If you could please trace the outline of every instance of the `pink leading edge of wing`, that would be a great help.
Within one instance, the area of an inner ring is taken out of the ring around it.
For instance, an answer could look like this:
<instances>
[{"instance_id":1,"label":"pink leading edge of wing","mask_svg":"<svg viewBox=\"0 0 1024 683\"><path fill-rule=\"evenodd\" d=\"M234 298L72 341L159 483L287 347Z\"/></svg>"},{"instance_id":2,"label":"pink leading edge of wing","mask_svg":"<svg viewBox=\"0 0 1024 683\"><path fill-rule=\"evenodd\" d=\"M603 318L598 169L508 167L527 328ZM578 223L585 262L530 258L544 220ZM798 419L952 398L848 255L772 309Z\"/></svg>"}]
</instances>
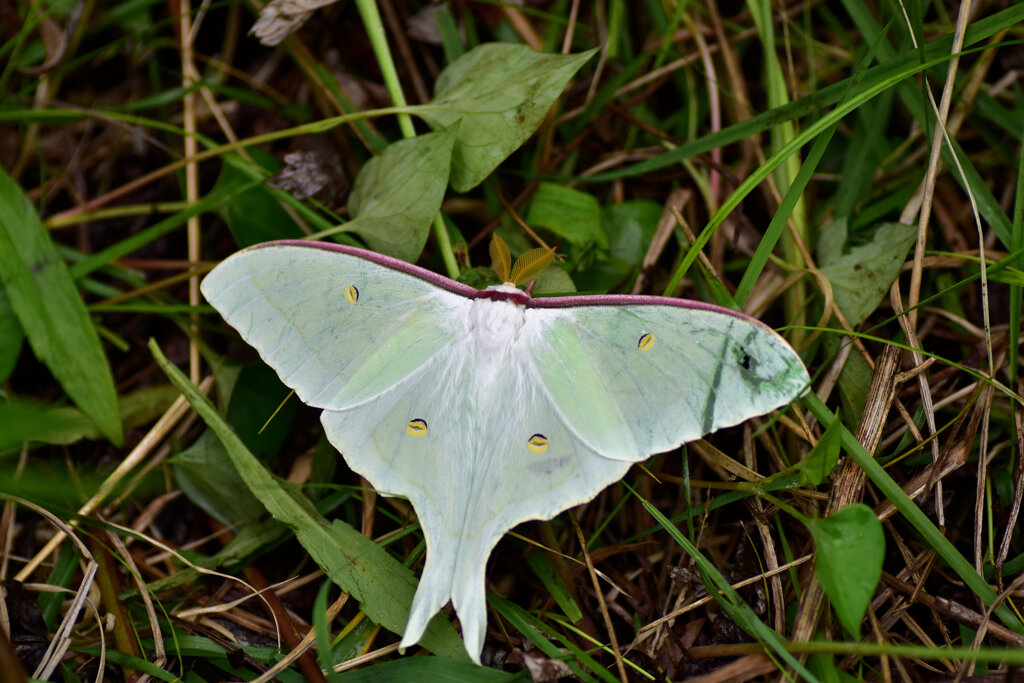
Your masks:
<instances>
[{"instance_id":1,"label":"pink leading edge of wing","mask_svg":"<svg viewBox=\"0 0 1024 683\"><path fill-rule=\"evenodd\" d=\"M251 249L285 245L327 250L355 256L421 279L444 289L471 299L482 298L513 300L530 308L566 308L588 306L655 305L694 309L723 314L753 322L766 329L772 329L758 320L735 310L700 301L667 296L618 294L574 295L555 297L531 297L523 292L522 296L489 290L479 290L419 266L375 252L352 246L305 240L281 240L254 245Z\"/></svg>"},{"instance_id":2,"label":"pink leading edge of wing","mask_svg":"<svg viewBox=\"0 0 1024 683\"><path fill-rule=\"evenodd\" d=\"M249 248L254 249L277 246L295 246L321 249L345 254L364 259L418 278L457 294L470 298L476 298L480 291L468 285L463 284L429 270L395 258L360 248L337 244L303 240L282 240L258 244Z\"/></svg>"}]
</instances>

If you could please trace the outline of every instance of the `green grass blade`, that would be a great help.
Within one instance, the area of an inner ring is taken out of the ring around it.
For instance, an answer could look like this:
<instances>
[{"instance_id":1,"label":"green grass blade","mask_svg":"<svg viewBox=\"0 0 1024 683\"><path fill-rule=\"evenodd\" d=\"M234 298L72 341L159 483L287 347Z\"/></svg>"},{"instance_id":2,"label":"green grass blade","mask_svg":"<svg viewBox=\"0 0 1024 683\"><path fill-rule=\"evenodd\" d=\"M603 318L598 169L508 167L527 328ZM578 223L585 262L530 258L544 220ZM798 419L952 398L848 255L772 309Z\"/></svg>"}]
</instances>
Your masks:
<instances>
[{"instance_id":1,"label":"green grass blade","mask_svg":"<svg viewBox=\"0 0 1024 683\"><path fill-rule=\"evenodd\" d=\"M546 631L550 636L559 640L575 657L591 671L607 683L615 683L617 678L568 639L548 627L545 623L517 605L490 593L487 600L509 623L544 654L552 658L565 658L565 653L559 650L541 631ZM581 680L597 683L579 663L567 658L566 663Z\"/></svg>"},{"instance_id":2,"label":"green grass blade","mask_svg":"<svg viewBox=\"0 0 1024 683\"><path fill-rule=\"evenodd\" d=\"M744 180L714 214L678 266L666 289L666 293L674 292L690 267L715 231L748 194L791 155L795 153L805 144L839 121L849 113L901 80L945 61L947 57L941 57L927 63L910 65L902 72L891 75L891 80L876 81L870 86L855 89L854 93L828 113L815 121L768 159L754 172Z\"/></svg>"},{"instance_id":3,"label":"green grass blade","mask_svg":"<svg viewBox=\"0 0 1024 683\"><path fill-rule=\"evenodd\" d=\"M715 566L699 550L664 514L630 487L624 484L634 494L652 517L695 562L709 592L738 626L757 639L765 648L767 653L773 653L783 660L808 681L818 681L815 677L792 656L785 648L786 641L777 633L761 621L753 610L745 603Z\"/></svg>"},{"instance_id":4,"label":"green grass blade","mask_svg":"<svg viewBox=\"0 0 1024 683\"><path fill-rule=\"evenodd\" d=\"M1010 246L1012 252L1020 253L1024 246L1024 154L1020 154L1014 204L1014 211ZM1013 340L1020 339L1022 302L1024 287L1018 285L1010 288L1010 318L1009 322L1010 332L1009 339ZM1017 344L1010 343L1009 348L1009 360L1008 365L1011 379L1010 384L1011 388L1015 388L1019 370L1018 362L1019 348ZM1014 265L1024 270L1024 256L1017 256L1014 260Z\"/></svg>"},{"instance_id":5,"label":"green grass blade","mask_svg":"<svg viewBox=\"0 0 1024 683\"><path fill-rule=\"evenodd\" d=\"M790 214L802 196L803 192L817 167L837 127L833 126L821 134L816 140L795 178L787 190L763 237L760 241L737 288L734 298L735 303L742 306L752 290L777 242L783 234Z\"/></svg>"},{"instance_id":6,"label":"green grass blade","mask_svg":"<svg viewBox=\"0 0 1024 683\"><path fill-rule=\"evenodd\" d=\"M849 93L851 80L860 76L854 75L783 106L767 111L717 132L679 146L654 158L617 170L574 179L581 182L603 182L641 175L674 165L717 148L726 146L767 130L778 121L793 119L808 115L815 115L822 109L854 95ZM947 36L924 45L924 51L929 61L922 65L918 51L906 52L871 69L865 74L859 88L874 89L881 83L889 84L948 60L952 39ZM965 34L964 49L989 38L999 32L1024 20L1024 3L1018 3L1006 9L972 23ZM995 46L986 46L982 49L991 49Z\"/></svg>"}]
</instances>

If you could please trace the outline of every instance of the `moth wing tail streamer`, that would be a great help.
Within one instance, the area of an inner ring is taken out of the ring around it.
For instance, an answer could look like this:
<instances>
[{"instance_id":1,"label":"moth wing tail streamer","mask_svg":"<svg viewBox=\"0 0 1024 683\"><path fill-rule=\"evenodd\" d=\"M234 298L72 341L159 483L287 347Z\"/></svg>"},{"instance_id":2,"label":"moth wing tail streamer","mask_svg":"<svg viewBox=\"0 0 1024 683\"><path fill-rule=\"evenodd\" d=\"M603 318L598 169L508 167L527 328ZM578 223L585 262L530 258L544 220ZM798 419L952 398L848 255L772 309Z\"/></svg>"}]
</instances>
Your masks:
<instances>
[{"instance_id":1,"label":"moth wing tail streamer","mask_svg":"<svg viewBox=\"0 0 1024 683\"><path fill-rule=\"evenodd\" d=\"M605 458L588 448L566 427L540 387L518 362L509 362L495 383L507 391L475 393L471 389L473 372L467 363L446 363L438 357L406 381L371 401L343 411L324 411L321 419L331 442L342 452L351 467L368 479L381 494L407 496L416 512L427 543L427 559L402 641L403 648L416 643L434 615L450 598L461 622L468 655L478 663L486 630L485 572L489 555L505 532L525 521L551 518L566 509L585 502L625 474L632 463ZM488 411L474 423L471 418L481 397L490 402ZM416 429L409 429L410 416L415 416Z\"/></svg>"},{"instance_id":2,"label":"moth wing tail streamer","mask_svg":"<svg viewBox=\"0 0 1024 683\"><path fill-rule=\"evenodd\" d=\"M485 560L497 539L482 547L466 543L466 527L472 527L470 534L481 529L482 517L467 524L468 483L474 472L473 446L464 437L473 430L466 420L472 412L468 404L466 369L457 351L453 360L437 356L399 384L370 401L339 411L324 411L321 419L330 442L342 453L351 468L366 478L381 495L404 496L412 503L426 540L427 550L425 567L415 594L401 644L403 649L418 642L434 616L448 601L469 606L458 610L469 655L478 662L486 625L486 611L483 605ZM469 588L454 589L456 579Z\"/></svg>"},{"instance_id":3,"label":"moth wing tail streamer","mask_svg":"<svg viewBox=\"0 0 1024 683\"><path fill-rule=\"evenodd\" d=\"M470 459L473 465L462 518L458 542L444 541L445 545L431 544L431 534L428 529L428 566L424 572L422 582L428 581L430 554L451 556L443 565L455 566L450 586L452 601L461 623L467 651L475 661L479 661L486 625L485 571L488 557L506 532L526 521L550 519L565 510L589 501L605 488L625 475L632 463L604 458L581 442L562 420L530 373L523 372L525 357L508 364L506 373L497 383L506 390L491 397L493 408L480 426L477 450Z\"/></svg>"},{"instance_id":4,"label":"moth wing tail streamer","mask_svg":"<svg viewBox=\"0 0 1024 683\"><path fill-rule=\"evenodd\" d=\"M371 259L369 251L310 243L268 243L242 250L220 263L200 285L205 297L298 395L307 405L336 410L364 401L392 387L443 349L457 333L458 310L470 303L465 297L417 277L401 276L399 266L388 266Z\"/></svg>"},{"instance_id":5,"label":"moth wing tail streamer","mask_svg":"<svg viewBox=\"0 0 1024 683\"><path fill-rule=\"evenodd\" d=\"M491 520L500 511L501 501L491 501L484 510L473 509L472 481L480 471L481 460L465 434L474 432L471 425L452 423L463 421L469 413L467 392L457 390L465 381L465 367L437 358L405 381L371 401L343 411L324 411L321 420L330 441L344 456L351 468L366 478L382 495L402 495L411 501L426 540L426 561L412 604L400 647L407 648L418 642L436 614L451 600L459 617L468 655L479 664L486 628L485 573L488 556L504 530L495 533Z\"/></svg>"},{"instance_id":6,"label":"moth wing tail streamer","mask_svg":"<svg viewBox=\"0 0 1024 683\"><path fill-rule=\"evenodd\" d=\"M529 315L534 332L530 337L531 361L548 395L567 423L588 446L608 458L637 461L782 406L799 396L809 385L809 376L795 351L774 331L754 319L726 309L672 299L625 297L572 297L581 302L599 302L603 305L544 306L546 300L533 300Z\"/></svg>"},{"instance_id":7,"label":"moth wing tail streamer","mask_svg":"<svg viewBox=\"0 0 1024 683\"><path fill-rule=\"evenodd\" d=\"M472 660L479 665L485 637L487 620L485 575L488 557L501 537L500 533L495 536L476 535L469 539L437 532L443 525L440 519L431 520L428 515L420 515L420 522L426 538L427 554L424 567L400 646L406 648L418 642L435 614L450 600L459 619L466 650Z\"/></svg>"}]
</instances>

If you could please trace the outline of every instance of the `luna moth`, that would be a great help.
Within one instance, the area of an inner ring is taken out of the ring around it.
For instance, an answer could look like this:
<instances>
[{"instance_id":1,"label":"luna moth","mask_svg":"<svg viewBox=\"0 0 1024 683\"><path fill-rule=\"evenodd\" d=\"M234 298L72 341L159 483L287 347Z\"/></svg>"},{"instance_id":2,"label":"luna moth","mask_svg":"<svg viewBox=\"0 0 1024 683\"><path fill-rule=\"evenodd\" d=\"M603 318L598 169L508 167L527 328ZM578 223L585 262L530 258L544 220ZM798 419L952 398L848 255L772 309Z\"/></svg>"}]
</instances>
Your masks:
<instances>
[{"instance_id":1,"label":"luna moth","mask_svg":"<svg viewBox=\"0 0 1024 683\"><path fill-rule=\"evenodd\" d=\"M512 268L507 246L495 239L490 254L503 284L478 290L419 267L363 249L324 243L282 240L249 247L224 260L201 283L204 296L306 404L323 410L321 420L328 437L351 467L383 494L408 497L418 517L426 542L426 559L400 647L416 644L433 616L450 600L459 617L467 654L479 664L486 628L485 569L490 553L505 532L524 521L548 519L588 500L624 475L632 464L716 430L768 412L793 400L810 384L808 376L796 352L768 326L732 310L677 298L626 295L533 297L518 287L551 261L544 249L527 252Z\"/></svg>"}]
</instances>

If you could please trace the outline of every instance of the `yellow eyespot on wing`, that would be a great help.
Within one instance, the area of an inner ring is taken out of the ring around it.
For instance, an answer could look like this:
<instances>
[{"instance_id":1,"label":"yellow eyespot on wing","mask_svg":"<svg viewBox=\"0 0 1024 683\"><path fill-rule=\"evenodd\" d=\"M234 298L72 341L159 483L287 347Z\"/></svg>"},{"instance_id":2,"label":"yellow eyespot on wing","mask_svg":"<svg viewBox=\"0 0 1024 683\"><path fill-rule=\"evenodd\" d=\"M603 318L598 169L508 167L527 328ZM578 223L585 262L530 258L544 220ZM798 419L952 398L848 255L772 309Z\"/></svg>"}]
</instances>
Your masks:
<instances>
[{"instance_id":1,"label":"yellow eyespot on wing","mask_svg":"<svg viewBox=\"0 0 1024 683\"><path fill-rule=\"evenodd\" d=\"M528 447L531 452L536 453L543 453L547 451L548 447L548 440L546 436L538 433L531 436L528 441Z\"/></svg>"},{"instance_id":2,"label":"yellow eyespot on wing","mask_svg":"<svg viewBox=\"0 0 1024 683\"><path fill-rule=\"evenodd\" d=\"M411 420L407 423L407 432L410 436L418 438L426 435L428 431L427 424L425 420L418 418Z\"/></svg>"},{"instance_id":3,"label":"yellow eyespot on wing","mask_svg":"<svg viewBox=\"0 0 1024 683\"><path fill-rule=\"evenodd\" d=\"M641 351L647 351L654 345L655 339L654 335L651 333L643 333L640 337L638 341L637 348Z\"/></svg>"},{"instance_id":4,"label":"yellow eyespot on wing","mask_svg":"<svg viewBox=\"0 0 1024 683\"><path fill-rule=\"evenodd\" d=\"M352 304L356 304L358 300L359 296L359 290L353 285L351 284L346 287L345 292L345 297L348 302Z\"/></svg>"}]
</instances>

